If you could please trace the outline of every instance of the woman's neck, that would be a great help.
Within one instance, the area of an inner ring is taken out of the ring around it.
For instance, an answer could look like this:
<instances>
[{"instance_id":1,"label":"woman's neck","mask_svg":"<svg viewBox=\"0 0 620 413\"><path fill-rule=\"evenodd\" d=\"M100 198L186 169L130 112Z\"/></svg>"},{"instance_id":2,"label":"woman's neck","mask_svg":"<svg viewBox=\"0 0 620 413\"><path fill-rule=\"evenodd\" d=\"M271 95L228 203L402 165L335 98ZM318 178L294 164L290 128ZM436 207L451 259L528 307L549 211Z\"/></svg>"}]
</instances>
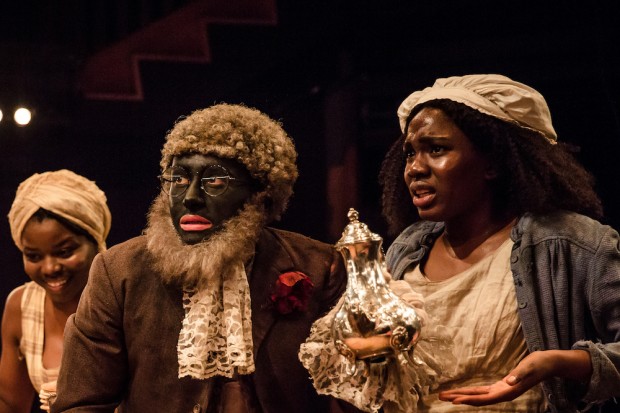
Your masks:
<instances>
[{"instance_id":1,"label":"woman's neck","mask_svg":"<svg viewBox=\"0 0 620 413\"><path fill-rule=\"evenodd\" d=\"M516 220L513 216L494 219L486 219L479 222L457 222L447 223L444 232L441 236L441 240L446 251L452 258L457 259L466 260L469 256L475 261L493 251L501 245L509 236L511 230Z\"/></svg>"},{"instance_id":2,"label":"woman's neck","mask_svg":"<svg viewBox=\"0 0 620 413\"><path fill-rule=\"evenodd\" d=\"M59 303L58 302L54 302L48 297L46 297L46 300L49 304L49 312L60 319L67 318L72 314L76 312L78 306L79 300L72 301Z\"/></svg>"},{"instance_id":3,"label":"woman's neck","mask_svg":"<svg viewBox=\"0 0 620 413\"><path fill-rule=\"evenodd\" d=\"M470 221L469 225L446 225L445 231L441 234L434 244L427 259L423 264L422 270L427 278L433 282L439 282L450 278L466 270L498 249L509 237L510 231L516 220L515 218L507 218L502 220L484 221L477 225Z\"/></svg>"}]
</instances>

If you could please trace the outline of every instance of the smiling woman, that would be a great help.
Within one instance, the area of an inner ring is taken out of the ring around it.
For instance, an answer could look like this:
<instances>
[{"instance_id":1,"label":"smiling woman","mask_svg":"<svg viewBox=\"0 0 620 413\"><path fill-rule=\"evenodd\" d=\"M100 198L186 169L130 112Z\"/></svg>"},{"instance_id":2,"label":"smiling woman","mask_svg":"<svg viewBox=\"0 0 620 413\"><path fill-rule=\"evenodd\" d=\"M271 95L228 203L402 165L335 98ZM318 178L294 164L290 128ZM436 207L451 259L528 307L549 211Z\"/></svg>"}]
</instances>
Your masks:
<instances>
[{"instance_id":1,"label":"smiling woman","mask_svg":"<svg viewBox=\"0 0 620 413\"><path fill-rule=\"evenodd\" d=\"M28 221L22 234L24 271L33 281L44 288L50 301L58 308L68 305L72 307L79 297L86 283L90 264L97 251L97 245L94 238L62 218L44 209L39 209Z\"/></svg>"},{"instance_id":2,"label":"smiling woman","mask_svg":"<svg viewBox=\"0 0 620 413\"><path fill-rule=\"evenodd\" d=\"M55 396L55 383L62 357L64 326L69 316L75 312L82 292L87 282L90 266L97 252L106 249L105 239L110 229L111 218L104 193L91 181L68 170L34 174L20 185L9 215L12 235L16 245L22 252L25 273L33 280L14 290L8 297L2 321L2 354L0 362L0 412L29 412L36 395L40 392L42 407L49 410L49 400Z\"/></svg>"}]
</instances>

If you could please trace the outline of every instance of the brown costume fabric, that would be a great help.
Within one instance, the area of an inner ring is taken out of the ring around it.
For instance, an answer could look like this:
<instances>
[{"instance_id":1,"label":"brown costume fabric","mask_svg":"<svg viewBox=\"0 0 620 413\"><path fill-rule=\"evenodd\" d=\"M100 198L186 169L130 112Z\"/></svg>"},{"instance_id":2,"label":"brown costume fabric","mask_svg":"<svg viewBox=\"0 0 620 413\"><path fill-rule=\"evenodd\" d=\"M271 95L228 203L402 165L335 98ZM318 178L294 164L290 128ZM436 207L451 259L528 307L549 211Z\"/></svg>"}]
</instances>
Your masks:
<instances>
[{"instance_id":1,"label":"brown costume fabric","mask_svg":"<svg viewBox=\"0 0 620 413\"><path fill-rule=\"evenodd\" d=\"M201 380L177 377L177 360L176 345L184 314L181 301L182 292L172 285L163 283L159 272L155 270L152 256L146 251L146 237L139 237L112 248L95 259L90 278L77 313L67 324L65 352L58 387L72 390L61 393L51 411L93 411L112 412L115 405L122 402L120 412L191 412L195 405L204 410L213 379ZM297 358L298 347L308 336L312 322L325 313L335 304L345 288L346 274L341 257L330 246L297 234L265 228L260 235L249 277L252 306L252 327L256 372L251 376L256 405L263 413L306 413L329 412L329 397L317 395L305 370ZM268 299L279 276L286 271L302 271L315 284L307 310L284 315L277 312ZM75 374L84 366L95 366L85 374Z\"/></svg>"}]
</instances>

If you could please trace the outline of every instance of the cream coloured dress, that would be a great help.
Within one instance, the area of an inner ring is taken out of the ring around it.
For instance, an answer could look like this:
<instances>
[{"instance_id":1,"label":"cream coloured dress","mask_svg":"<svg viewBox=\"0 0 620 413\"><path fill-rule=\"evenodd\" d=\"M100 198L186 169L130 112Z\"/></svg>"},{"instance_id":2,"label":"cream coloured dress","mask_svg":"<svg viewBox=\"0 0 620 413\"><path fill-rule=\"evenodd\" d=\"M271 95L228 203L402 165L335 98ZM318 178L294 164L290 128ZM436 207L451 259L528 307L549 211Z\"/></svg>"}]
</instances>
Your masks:
<instances>
[{"instance_id":1,"label":"cream coloured dress","mask_svg":"<svg viewBox=\"0 0 620 413\"><path fill-rule=\"evenodd\" d=\"M455 362L438 380L439 386L423 397L418 404L418 412L446 413L471 411L480 412L540 412L545 410L545 401L541 386L536 386L513 401L484 407L457 405L438 400L437 395L440 391L452 388L491 384L505 377L528 352L517 312L517 306L510 266L510 255L513 242L509 238L494 252L463 272L441 282L432 282L425 277L418 266L407 272L404 277L414 290L425 297L425 308L431 319L430 323L437 323L444 326L454 341Z\"/></svg>"},{"instance_id":2,"label":"cream coloured dress","mask_svg":"<svg viewBox=\"0 0 620 413\"><path fill-rule=\"evenodd\" d=\"M20 343L20 351L25 359L29 376L33 386L37 392L41 392L41 384L57 380L59 368L46 369L42 363L44 342L44 318L45 290L34 282L27 282L25 286L21 302L22 324L22 335Z\"/></svg>"}]
</instances>

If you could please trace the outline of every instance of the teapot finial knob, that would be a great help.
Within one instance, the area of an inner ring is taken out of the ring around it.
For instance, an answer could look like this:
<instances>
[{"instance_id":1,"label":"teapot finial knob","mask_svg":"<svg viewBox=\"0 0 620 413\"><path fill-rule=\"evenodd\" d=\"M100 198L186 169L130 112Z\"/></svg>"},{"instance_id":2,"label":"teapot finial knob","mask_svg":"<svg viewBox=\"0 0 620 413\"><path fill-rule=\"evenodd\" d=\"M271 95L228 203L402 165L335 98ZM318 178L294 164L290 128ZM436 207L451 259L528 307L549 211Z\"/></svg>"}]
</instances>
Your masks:
<instances>
[{"instance_id":1,"label":"teapot finial knob","mask_svg":"<svg viewBox=\"0 0 620 413\"><path fill-rule=\"evenodd\" d=\"M382 238L377 234L371 232L366 224L360 221L359 220L359 212L353 208L350 208L347 214L349 221L344 230L340 239L335 245L339 249L343 247L371 241L382 241Z\"/></svg>"},{"instance_id":2,"label":"teapot finial knob","mask_svg":"<svg viewBox=\"0 0 620 413\"><path fill-rule=\"evenodd\" d=\"M349 221L350 222L352 223L359 220L359 213L354 208L350 208L348 214L347 214Z\"/></svg>"}]
</instances>

